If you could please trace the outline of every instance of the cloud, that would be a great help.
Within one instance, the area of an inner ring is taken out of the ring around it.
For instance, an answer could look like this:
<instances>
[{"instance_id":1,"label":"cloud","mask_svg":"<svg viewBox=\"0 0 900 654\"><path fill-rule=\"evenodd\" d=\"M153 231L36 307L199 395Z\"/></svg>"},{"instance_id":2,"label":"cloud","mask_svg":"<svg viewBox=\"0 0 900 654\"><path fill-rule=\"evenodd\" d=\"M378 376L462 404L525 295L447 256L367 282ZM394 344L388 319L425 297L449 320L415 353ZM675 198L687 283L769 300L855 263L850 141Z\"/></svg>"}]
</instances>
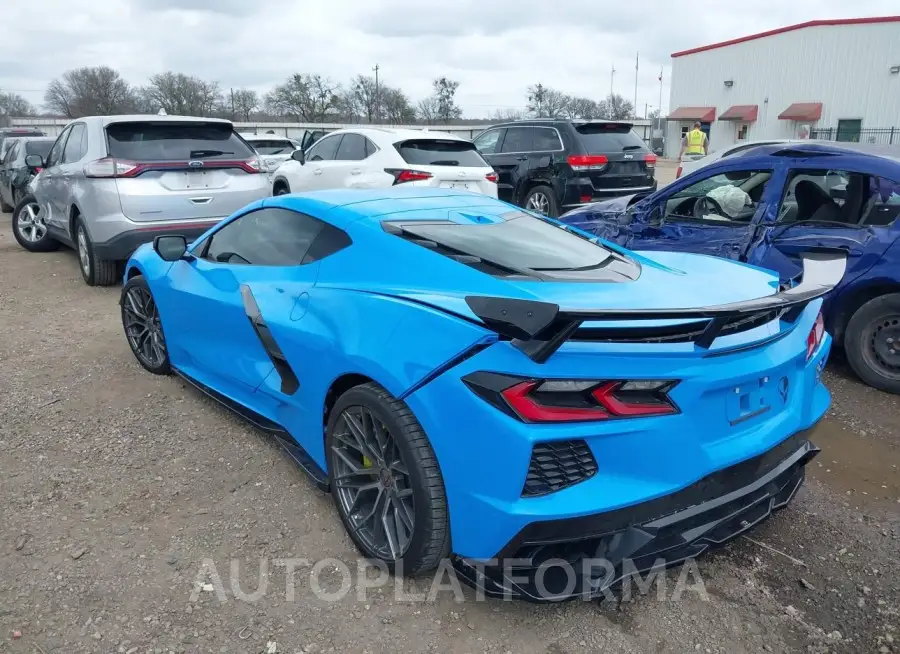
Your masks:
<instances>
[{"instance_id":1,"label":"cloud","mask_svg":"<svg viewBox=\"0 0 900 654\"><path fill-rule=\"evenodd\" d=\"M631 100L635 85L635 55L639 50L638 106L659 104L659 68L665 66L663 104L667 103L671 52L812 19L894 14L896 0L868 0L864 10L840 0L785 3L781 0L757 0L752 8L735 8L720 0L624 2L589 0L455 0L451 2L410 4L407 0L331 0L324 2L225 0L41 0L39 15L25 3L7 3L0 29L0 90L16 91L40 105L47 83L70 68L104 64L115 68L134 85L142 85L155 73L171 70L218 81L223 90L247 86L263 93L295 72L318 73L344 84L356 74L370 74L377 63L383 83L401 87L416 101L431 93L431 79L443 74L460 82L457 98L468 116L485 116L500 108L524 108L526 87L537 82L577 95L600 99L610 92L611 68L615 66L614 89Z\"/></svg>"}]
</instances>

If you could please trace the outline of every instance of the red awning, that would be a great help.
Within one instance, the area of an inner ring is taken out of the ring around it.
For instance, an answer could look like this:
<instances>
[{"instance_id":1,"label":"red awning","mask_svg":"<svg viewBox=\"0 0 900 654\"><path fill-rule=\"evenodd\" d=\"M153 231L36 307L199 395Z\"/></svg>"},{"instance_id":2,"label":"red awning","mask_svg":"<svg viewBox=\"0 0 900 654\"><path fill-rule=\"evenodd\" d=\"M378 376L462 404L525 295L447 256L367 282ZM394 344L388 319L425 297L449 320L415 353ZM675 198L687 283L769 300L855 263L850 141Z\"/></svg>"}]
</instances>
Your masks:
<instances>
[{"instance_id":1,"label":"red awning","mask_svg":"<svg viewBox=\"0 0 900 654\"><path fill-rule=\"evenodd\" d=\"M668 116L668 120L711 122L715 121L716 107L680 107Z\"/></svg>"},{"instance_id":2,"label":"red awning","mask_svg":"<svg viewBox=\"0 0 900 654\"><path fill-rule=\"evenodd\" d=\"M785 120L790 120L808 122L818 121L821 118L823 103L793 103L778 116L778 119Z\"/></svg>"},{"instance_id":3,"label":"red awning","mask_svg":"<svg viewBox=\"0 0 900 654\"><path fill-rule=\"evenodd\" d=\"M719 120L728 121L741 121L752 122L757 120L758 114L758 105L735 105L730 108L719 116Z\"/></svg>"}]
</instances>

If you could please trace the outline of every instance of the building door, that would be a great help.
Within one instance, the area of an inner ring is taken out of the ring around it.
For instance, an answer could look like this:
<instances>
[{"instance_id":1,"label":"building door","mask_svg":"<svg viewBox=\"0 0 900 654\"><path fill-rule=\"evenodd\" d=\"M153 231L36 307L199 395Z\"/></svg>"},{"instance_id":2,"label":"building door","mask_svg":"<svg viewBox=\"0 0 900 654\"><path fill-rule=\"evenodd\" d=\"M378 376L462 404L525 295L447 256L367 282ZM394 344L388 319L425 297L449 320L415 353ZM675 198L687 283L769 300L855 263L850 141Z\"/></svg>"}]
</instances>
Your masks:
<instances>
[{"instance_id":1,"label":"building door","mask_svg":"<svg viewBox=\"0 0 900 654\"><path fill-rule=\"evenodd\" d=\"M838 122L836 140L846 142L860 142L861 126L861 119L840 119Z\"/></svg>"}]
</instances>

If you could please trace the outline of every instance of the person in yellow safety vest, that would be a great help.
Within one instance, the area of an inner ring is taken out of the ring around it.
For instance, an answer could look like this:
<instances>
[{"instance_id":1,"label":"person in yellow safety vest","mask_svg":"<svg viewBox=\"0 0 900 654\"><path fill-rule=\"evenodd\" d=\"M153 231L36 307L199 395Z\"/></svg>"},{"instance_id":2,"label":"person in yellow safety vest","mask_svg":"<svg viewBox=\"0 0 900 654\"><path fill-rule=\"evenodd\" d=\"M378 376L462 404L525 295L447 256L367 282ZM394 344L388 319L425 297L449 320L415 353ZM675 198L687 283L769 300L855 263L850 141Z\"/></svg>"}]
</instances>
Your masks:
<instances>
[{"instance_id":1,"label":"person in yellow safety vest","mask_svg":"<svg viewBox=\"0 0 900 654\"><path fill-rule=\"evenodd\" d=\"M704 155L708 154L708 140L706 134L702 131L700 122L695 122L692 130L690 130L682 140L681 150L679 156L679 161L684 154L693 155Z\"/></svg>"}]
</instances>

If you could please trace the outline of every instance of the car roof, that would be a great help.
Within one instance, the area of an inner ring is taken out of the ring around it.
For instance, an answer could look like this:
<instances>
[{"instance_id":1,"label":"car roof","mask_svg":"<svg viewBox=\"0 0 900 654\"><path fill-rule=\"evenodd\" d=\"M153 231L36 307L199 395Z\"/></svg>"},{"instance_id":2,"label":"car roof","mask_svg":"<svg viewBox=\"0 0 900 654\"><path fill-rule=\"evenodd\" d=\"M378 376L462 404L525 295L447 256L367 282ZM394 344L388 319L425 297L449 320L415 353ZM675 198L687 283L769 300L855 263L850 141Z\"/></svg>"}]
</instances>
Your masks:
<instances>
[{"instance_id":1,"label":"car roof","mask_svg":"<svg viewBox=\"0 0 900 654\"><path fill-rule=\"evenodd\" d=\"M104 127L111 124L123 122L151 122L155 123L166 122L187 122L210 123L219 123L227 125L234 125L231 121L226 119L191 116L167 115L141 114L124 114L122 115L98 116L88 116L79 118L70 122L78 122L99 123Z\"/></svg>"},{"instance_id":2,"label":"car roof","mask_svg":"<svg viewBox=\"0 0 900 654\"><path fill-rule=\"evenodd\" d=\"M288 136L275 134L254 134L240 133L239 135L247 141L262 140L275 140L294 141L294 139Z\"/></svg>"},{"instance_id":3,"label":"car roof","mask_svg":"<svg viewBox=\"0 0 900 654\"><path fill-rule=\"evenodd\" d=\"M819 155L842 156L871 156L896 162L900 162L900 146L890 146L840 142L812 142L807 140L802 142L791 141L776 144L762 145L756 148L750 148L729 158L731 160L741 160L747 158L761 156L773 156L806 155L812 157Z\"/></svg>"},{"instance_id":4,"label":"car roof","mask_svg":"<svg viewBox=\"0 0 900 654\"><path fill-rule=\"evenodd\" d=\"M372 140L393 143L405 140L435 138L433 139L466 141L468 140L448 132L436 131L425 129L398 128L371 126L344 128L327 133L325 136L330 136L338 134L355 133L366 136Z\"/></svg>"},{"instance_id":5,"label":"car roof","mask_svg":"<svg viewBox=\"0 0 900 654\"><path fill-rule=\"evenodd\" d=\"M626 119L620 120L598 119L577 119L555 118L528 118L511 121L507 121L490 125L487 129L516 126L535 126L561 124L569 124L578 126L589 124L610 124L633 127L633 122Z\"/></svg>"},{"instance_id":6,"label":"car roof","mask_svg":"<svg viewBox=\"0 0 900 654\"><path fill-rule=\"evenodd\" d=\"M342 223L356 222L362 219L376 224L389 219L422 220L446 219L448 211L475 211L484 216L498 215L512 211L523 211L518 208L486 195L448 189L424 187L373 189L335 189L272 197L266 200L266 206L281 206L303 212L315 207L321 216L336 209L344 209Z\"/></svg>"}]
</instances>

